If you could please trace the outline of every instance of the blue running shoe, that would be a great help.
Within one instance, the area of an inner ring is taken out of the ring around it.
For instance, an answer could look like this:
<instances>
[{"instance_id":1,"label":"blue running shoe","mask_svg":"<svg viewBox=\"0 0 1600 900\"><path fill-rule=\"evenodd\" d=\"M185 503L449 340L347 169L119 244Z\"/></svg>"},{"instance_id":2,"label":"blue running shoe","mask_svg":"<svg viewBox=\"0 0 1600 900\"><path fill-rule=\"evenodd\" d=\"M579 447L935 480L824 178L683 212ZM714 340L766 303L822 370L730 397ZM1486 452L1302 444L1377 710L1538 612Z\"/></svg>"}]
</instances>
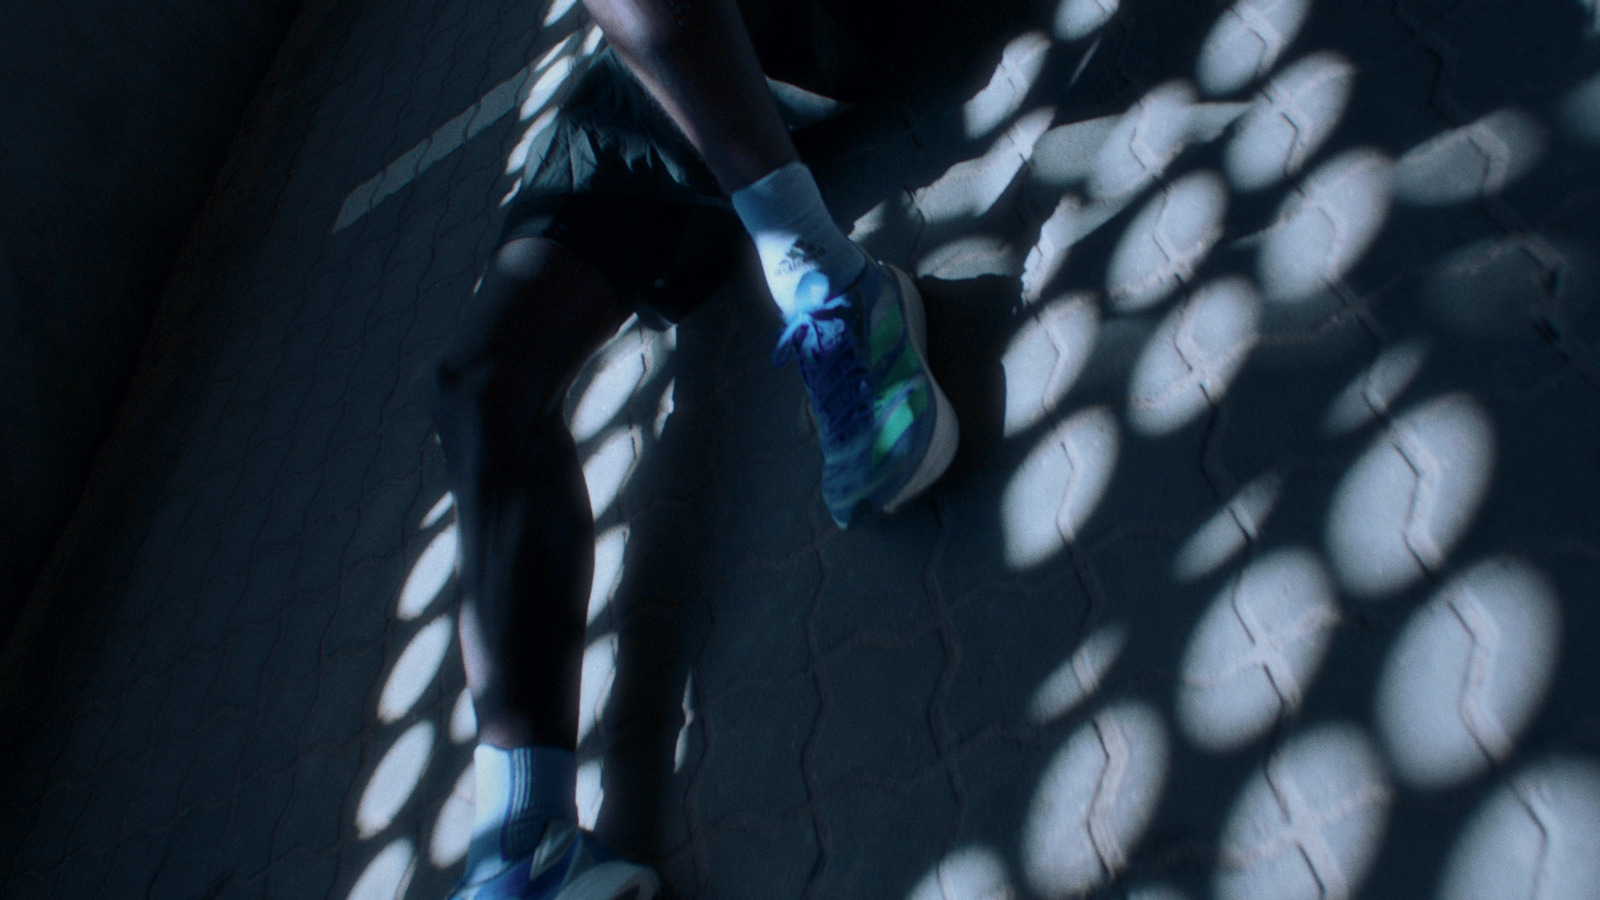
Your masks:
<instances>
[{"instance_id":1,"label":"blue running shoe","mask_svg":"<svg viewBox=\"0 0 1600 900\"><path fill-rule=\"evenodd\" d=\"M926 327L921 297L907 275L893 265L869 263L861 276L842 293L834 294L825 275L815 271L803 276L796 291L796 311L788 317L773 358L778 365L796 357L817 420L823 459L822 492L830 514L841 529L873 510L890 514L930 486L948 468L957 447L959 431L952 408L930 373L926 358Z\"/></svg>"},{"instance_id":2,"label":"blue running shoe","mask_svg":"<svg viewBox=\"0 0 1600 900\"><path fill-rule=\"evenodd\" d=\"M654 900L660 892L659 878L650 868L619 860L592 835L570 822L552 822L532 855L509 866L493 876L475 883L459 885L447 900Z\"/></svg>"}]
</instances>

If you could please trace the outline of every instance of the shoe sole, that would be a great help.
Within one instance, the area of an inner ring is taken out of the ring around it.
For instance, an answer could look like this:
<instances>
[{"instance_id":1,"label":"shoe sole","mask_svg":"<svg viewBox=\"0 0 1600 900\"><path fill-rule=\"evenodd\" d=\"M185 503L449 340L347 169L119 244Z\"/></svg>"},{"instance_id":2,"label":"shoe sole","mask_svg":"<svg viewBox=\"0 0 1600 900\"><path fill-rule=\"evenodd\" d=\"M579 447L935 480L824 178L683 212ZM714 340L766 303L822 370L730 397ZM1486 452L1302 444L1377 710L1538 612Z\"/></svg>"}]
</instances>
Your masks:
<instances>
[{"instance_id":1,"label":"shoe sole","mask_svg":"<svg viewBox=\"0 0 1600 900\"><path fill-rule=\"evenodd\" d=\"M934 398L935 420L933 434L921 463L903 488L883 506L883 513L893 513L931 486L950 466L959 443L959 428L952 406L934 379L927 358L925 313L920 294L907 274L896 266L883 264L883 268L894 276L902 299L902 314L921 368L927 375L928 383Z\"/></svg>"},{"instance_id":2,"label":"shoe sole","mask_svg":"<svg viewBox=\"0 0 1600 900\"><path fill-rule=\"evenodd\" d=\"M613 861L600 864L587 871L559 891L553 900L654 900L658 897L660 889L659 879L655 872L645 867L619 861Z\"/></svg>"}]
</instances>

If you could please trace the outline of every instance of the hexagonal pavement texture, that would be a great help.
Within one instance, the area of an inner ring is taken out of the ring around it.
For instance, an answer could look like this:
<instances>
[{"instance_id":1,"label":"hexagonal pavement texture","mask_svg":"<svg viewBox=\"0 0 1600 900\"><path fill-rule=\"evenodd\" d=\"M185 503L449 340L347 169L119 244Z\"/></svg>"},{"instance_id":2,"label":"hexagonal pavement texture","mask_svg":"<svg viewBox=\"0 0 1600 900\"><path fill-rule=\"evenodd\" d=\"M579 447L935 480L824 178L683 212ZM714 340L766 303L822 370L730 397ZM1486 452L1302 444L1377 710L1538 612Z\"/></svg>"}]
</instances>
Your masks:
<instances>
[{"instance_id":1,"label":"hexagonal pavement texture","mask_svg":"<svg viewBox=\"0 0 1600 900\"><path fill-rule=\"evenodd\" d=\"M932 362L963 423L963 445L948 476L900 514L839 532L819 502L815 436L797 376L768 359L780 325L751 269L671 331L628 325L575 383L568 405L598 522L577 788L582 818L623 854L655 865L675 898L1289 897L1594 897L1600 874L1600 242L1600 12L1592 1L1047 0L920 24L934 35L905 80L800 139L834 214L868 250L913 272L928 307ZM115 439L3 665L6 760L0 863L7 898L442 898L459 872L471 819L473 718L455 645L455 520L428 414L433 368L492 248L500 208L553 93L597 36L576 2L313 2L279 57L178 267Z\"/></svg>"}]
</instances>

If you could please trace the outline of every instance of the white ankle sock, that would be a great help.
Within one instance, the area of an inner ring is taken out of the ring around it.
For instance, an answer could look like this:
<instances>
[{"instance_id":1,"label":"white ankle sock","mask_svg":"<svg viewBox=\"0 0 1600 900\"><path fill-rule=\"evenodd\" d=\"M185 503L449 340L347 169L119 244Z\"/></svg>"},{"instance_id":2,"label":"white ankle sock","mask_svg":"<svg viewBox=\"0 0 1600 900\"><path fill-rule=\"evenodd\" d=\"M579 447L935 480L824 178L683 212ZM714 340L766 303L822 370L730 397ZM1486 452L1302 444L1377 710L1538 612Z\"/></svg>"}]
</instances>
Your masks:
<instances>
[{"instance_id":1,"label":"white ankle sock","mask_svg":"<svg viewBox=\"0 0 1600 900\"><path fill-rule=\"evenodd\" d=\"M836 294L851 285L866 265L866 258L839 228L824 205L813 176L801 162L791 162L731 195L735 210L755 244L774 300L786 316L793 314L795 291L802 276L811 271L822 271Z\"/></svg>"},{"instance_id":2,"label":"white ankle sock","mask_svg":"<svg viewBox=\"0 0 1600 900\"><path fill-rule=\"evenodd\" d=\"M555 818L573 822L576 817L575 794L575 758L573 752L551 747L527 747L508 750L481 743L474 750L475 811L474 830L469 847L467 863L468 884L493 875L509 863L531 854L543 836L546 824Z\"/></svg>"}]
</instances>

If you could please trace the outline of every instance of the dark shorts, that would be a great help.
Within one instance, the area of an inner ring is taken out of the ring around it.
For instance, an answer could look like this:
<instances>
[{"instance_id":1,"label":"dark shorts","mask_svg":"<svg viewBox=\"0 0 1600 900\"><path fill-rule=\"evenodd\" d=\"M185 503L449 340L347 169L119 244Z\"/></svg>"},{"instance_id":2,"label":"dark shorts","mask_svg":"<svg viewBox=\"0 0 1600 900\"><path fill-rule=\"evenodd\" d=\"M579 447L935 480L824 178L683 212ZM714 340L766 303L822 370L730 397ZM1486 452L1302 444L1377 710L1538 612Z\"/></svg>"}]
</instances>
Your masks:
<instances>
[{"instance_id":1,"label":"dark shorts","mask_svg":"<svg viewBox=\"0 0 1600 900\"><path fill-rule=\"evenodd\" d=\"M518 189L507 211L499 245L523 237L542 237L563 246L602 272L622 303L653 324L680 321L728 278L750 246L732 207L692 147L608 47L600 49L587 63L587 68L561 98L554 118L531 142Z\"/></svg>"}]
</instances>

